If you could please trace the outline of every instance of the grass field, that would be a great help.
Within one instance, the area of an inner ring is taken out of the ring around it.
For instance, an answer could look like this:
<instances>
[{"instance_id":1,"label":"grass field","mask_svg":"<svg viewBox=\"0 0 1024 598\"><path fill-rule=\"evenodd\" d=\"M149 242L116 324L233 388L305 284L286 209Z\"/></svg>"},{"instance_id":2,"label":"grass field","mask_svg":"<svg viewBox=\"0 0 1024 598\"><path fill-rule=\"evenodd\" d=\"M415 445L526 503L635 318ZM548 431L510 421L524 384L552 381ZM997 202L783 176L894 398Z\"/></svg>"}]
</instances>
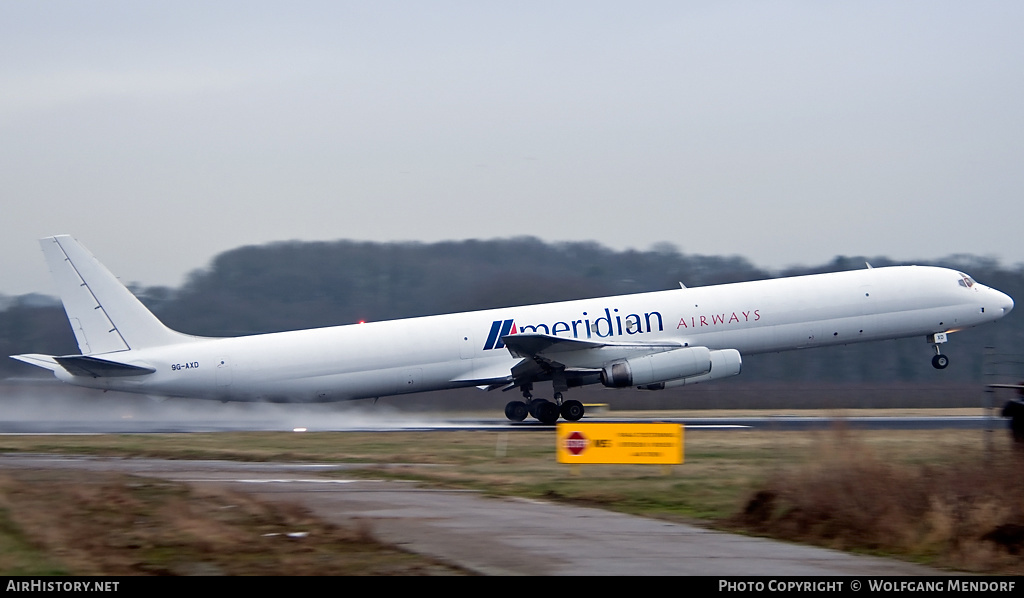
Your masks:
<instances>
[{"instance_id":1,"label":"grass field","mask_svg":"<svg viewBox=\"0 0 1024 598\"><path fill-rule=\"evenodd\" d=\"M176 435L0 436L0 451L184 459L343 462L361 465L343 475L416 480L432 485L561 501L876 554L890 555L957 570L1014 574L1024 573L1024 462L1005 431L851 431L841 427L824 432L687 431L686 462L668 472L657 466L598 465L570 467L556 463L553 431L452 431L364 433L232 433ZM245 496L204 491L164 481L116 475L105 476L0 470L0 573L136 574L159 573L291 574L342 573L460 574L459 570L376 544L371 536L332 528L300 510L261 504ZM299 531L304 539L296 542L286 534Z\"/></svg>"}]
</instances>

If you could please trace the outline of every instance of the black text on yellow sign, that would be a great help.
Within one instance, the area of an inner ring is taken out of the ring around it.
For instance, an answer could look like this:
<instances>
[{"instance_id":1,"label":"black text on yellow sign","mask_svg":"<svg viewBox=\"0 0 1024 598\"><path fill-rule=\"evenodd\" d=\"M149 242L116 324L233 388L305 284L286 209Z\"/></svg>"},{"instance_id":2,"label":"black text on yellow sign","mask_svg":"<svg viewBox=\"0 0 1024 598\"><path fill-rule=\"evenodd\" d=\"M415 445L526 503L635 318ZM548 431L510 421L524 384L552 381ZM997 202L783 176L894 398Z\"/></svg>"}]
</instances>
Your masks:
<instances>
[{"instance_id":1,"label":"black text on yellow sign","mask_svg":"<svg viewBox=\"0 0 1024 598\"><path fill-rule=\"evenodd\" d=\"M683 460L683 425L670 423L589 423L567 422L557 424L557 454L559 463L588 464L681 464Z\"/></svg>"}]
</instances>

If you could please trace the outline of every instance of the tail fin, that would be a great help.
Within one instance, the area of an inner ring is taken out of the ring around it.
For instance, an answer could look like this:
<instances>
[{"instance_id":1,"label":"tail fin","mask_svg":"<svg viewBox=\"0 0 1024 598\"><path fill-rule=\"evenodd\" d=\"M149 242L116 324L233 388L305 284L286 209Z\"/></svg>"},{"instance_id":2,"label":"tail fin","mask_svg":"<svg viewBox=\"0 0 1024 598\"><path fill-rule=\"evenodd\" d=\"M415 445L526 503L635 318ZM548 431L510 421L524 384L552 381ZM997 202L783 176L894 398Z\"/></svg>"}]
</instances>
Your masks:
<instances>
[{"instance_id":1,"label":"tail fin","mask_svg":"<svg viewBox=\"0 0 1024 598\"><path fill-rule=\"evenodd\" d=\"M40 243L61 297L62 301L82 354L90 355L187 342L196 338L167 328L108 270L84 247L69 235L41 238Z\"/></svg>"}]
</instances>

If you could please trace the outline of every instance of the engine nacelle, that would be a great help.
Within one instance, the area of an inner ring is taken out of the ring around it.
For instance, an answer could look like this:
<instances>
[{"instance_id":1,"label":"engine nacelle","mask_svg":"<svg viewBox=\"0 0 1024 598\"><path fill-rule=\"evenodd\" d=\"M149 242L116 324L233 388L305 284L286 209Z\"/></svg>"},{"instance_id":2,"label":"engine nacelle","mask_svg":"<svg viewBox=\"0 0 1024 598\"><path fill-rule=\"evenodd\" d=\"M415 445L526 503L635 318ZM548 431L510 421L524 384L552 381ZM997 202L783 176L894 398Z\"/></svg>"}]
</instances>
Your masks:
<instances>
[{"instance_id":1,"label":"engine nacelle","mask_svg":"<svg viewBox=\"0 0 1024 598\"><path fill-rule=\"evenodd\" d=\"M639 389L657 390L690 384L694 384L738 375L742 368L742 359L740 353L734 349L709 351L712 365L711 371L700 375L678 379L669 380L652 384L640 386Z\"/></svg>"},{"instance_id":2,"label":"engine nacelle","mask_svg":"<svg viewBox=\"0 0 1024 598\"><path fill-rule=\"evenodd\" d=\"M617 388L646 385L673 379L704 375L712 370L711 351L705 347L687 347L649 355L617 361L605 366L601 373L601 381L605 386Z\"/></svg>"}]
</instances>

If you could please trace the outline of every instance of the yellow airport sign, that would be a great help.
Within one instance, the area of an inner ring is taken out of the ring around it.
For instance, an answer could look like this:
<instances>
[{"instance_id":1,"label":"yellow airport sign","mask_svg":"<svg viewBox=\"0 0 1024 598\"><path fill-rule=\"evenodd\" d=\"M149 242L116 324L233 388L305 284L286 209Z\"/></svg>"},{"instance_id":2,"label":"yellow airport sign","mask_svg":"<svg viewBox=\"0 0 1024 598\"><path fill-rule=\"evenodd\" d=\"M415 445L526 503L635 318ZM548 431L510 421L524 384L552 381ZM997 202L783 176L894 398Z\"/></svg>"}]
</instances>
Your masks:
<instances>
[{"instance_id":1,"label":"yellow airport sign","mask_svg":"<svg viewBox=\"0 0 1024 598\"><path fill-rule=\"evenodd\" d=\"M557 454L559 463L582 464L681 464L683 460L683 425L670 423L593 423L565 422L557 424Z\"/></svg>"}]
</instances>

